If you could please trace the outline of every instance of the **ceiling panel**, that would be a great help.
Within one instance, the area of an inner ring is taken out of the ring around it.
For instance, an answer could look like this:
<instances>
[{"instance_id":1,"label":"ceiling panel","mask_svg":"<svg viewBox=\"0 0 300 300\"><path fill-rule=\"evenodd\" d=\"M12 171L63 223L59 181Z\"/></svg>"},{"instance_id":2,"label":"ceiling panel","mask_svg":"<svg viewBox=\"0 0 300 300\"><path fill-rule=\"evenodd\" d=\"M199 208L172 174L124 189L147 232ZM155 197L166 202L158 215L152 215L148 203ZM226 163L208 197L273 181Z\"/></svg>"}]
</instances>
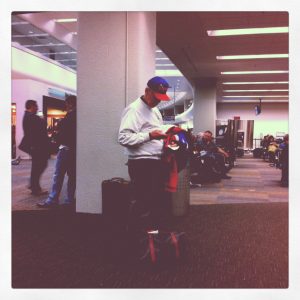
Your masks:
<instances>
[{"instance_id":1,"label":"ceiling panel","mask_svg":"<svg viewBox=\"0 0 300 300\"><path fill-rule=\"evenodd\" d=\"M189 96L192 97L191 89L189 82L193 85L205 78L214 78L217 82L217 97L221 101L224 89L238 90L245 89L288 89L289 84L279 84L223 85L222 82L261 82L288 81L289 74L256 74L224 75L220 72L229 71L243 71L282 70L289 71L289 58L281 58L236 60L217 60L216 56L229 55L280 54L288 54L289 46L289 33L258 34L214 37L208 36L207 30L265 27L288 27L288 12L157 12L157 45L163 52L156 52L156 70L179 70L187 78L175 76L166 78L171 82L172 88L182 91L187 91ZM27 36L31 34L42 34L46 33L38 26L34 26L22 15L12 15L12 41L16 42L59 62L76 70L76 51L65 43L60 41L52 36ZM32 15L37 20L49 20L64 18L77 18L78 12L38 12ZM77 32L77 22L56 24L57 28L63 27L67 32ZM236 97L246 92L235 93ZM28 35L25 37L19 37L15 35ZM157 58L168 58L163 60ZM38 46L33 47L28 45Z\"/></svg>"}]
</instances>

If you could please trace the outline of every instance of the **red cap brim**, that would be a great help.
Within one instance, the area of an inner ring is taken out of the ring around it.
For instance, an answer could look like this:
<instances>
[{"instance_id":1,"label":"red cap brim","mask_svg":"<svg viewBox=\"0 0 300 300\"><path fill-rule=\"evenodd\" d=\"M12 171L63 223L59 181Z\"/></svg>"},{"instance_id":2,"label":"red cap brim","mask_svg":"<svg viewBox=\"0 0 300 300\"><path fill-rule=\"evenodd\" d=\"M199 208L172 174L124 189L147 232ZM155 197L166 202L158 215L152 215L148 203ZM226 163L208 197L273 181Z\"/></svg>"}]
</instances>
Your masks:
<instances>
[{"instance_id":1,"label":"red cap brim","mask_svg":"<svg viewBox=\"0 0 300 300\"><path fill-rule=\"evenodd\" d=\"M155 93L154 91L154 95L156 99L163 101L169 101L170 99L170 98L167 94Z\"/></svg>"}]
</instances>

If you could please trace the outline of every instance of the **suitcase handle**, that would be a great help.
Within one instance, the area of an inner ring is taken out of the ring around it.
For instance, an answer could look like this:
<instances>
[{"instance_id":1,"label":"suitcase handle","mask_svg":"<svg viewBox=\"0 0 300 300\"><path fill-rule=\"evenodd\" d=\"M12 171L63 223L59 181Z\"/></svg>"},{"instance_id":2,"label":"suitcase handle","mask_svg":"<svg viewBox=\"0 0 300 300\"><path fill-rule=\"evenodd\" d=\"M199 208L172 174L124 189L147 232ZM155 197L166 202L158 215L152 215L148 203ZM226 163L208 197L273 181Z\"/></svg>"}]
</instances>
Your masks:
<instances>
[{"instance_id":1,"label":"suitcase handle","mask_svg":"<svg viewBox=\"0 0 300 300\"><path fill-rule=\"evenodd\" d=\"M126 181L124 178L118 177L114 177L109 180L112 182L118 182L122 183Z\"/></svg>"}]
</instances>

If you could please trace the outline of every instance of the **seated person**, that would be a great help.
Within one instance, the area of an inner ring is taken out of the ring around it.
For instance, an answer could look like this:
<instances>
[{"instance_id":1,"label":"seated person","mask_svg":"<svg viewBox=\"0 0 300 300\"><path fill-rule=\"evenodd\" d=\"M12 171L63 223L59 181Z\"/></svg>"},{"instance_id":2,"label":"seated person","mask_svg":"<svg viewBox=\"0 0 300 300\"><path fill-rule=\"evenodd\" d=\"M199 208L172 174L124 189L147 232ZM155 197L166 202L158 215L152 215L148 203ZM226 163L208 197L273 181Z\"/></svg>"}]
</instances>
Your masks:
<instances>
[{"instance_id":1,"label":"seated person","mask_svg":"<svg viewBox=\"0 0 300 300\"><path fill-rule=\"evenodd\" d=\"M216 146L216 144L212 142L212 132L207 130L203 133L200 134L200 140L198 140L197 144L197 148L201 150L204 150L208 152L208 154L213 154L215 160L217 160L221 168L221 178L224 179L230 179L231 177L227 175L226 174L227 171L225 165L225 157L229 157L229 154L222 149Z\"/></svg>"},{"instance_id":2,"label":"seated person","mask_svg":"<svg viewBox=\"0 0 300 300\"><path fill-rule=\"evenodd\" d=\"M276 158L275 158L278 151L278 146L276 142L275 141L274 137L271 135L269 138L268 142L268 146L267 150L268 148L269 162L274 165L275 165L276 161Z\"/></svg>"}]
</instances>

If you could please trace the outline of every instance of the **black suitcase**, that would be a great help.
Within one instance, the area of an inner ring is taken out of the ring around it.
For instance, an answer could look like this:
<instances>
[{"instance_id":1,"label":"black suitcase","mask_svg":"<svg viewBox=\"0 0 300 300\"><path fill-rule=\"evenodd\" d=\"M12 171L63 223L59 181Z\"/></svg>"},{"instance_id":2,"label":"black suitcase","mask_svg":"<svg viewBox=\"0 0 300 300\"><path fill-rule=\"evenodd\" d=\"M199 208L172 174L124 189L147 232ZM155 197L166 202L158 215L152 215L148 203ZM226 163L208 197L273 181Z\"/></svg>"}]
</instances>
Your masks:
<instances>
[{"instance_id":1,"label":"black suitcase","mask_svg":"<svg viewBox=\"0 0 300 300\"><path fill-rule=\"evenodd\" d=\"M108 232L119 232L128 230L128 225L130 210L134 202L132 196L132 187L131 182L119 177L116 177L111 179L102 181L102 209L104 224L104 229Z\"/></svg>"}]
</instances>

